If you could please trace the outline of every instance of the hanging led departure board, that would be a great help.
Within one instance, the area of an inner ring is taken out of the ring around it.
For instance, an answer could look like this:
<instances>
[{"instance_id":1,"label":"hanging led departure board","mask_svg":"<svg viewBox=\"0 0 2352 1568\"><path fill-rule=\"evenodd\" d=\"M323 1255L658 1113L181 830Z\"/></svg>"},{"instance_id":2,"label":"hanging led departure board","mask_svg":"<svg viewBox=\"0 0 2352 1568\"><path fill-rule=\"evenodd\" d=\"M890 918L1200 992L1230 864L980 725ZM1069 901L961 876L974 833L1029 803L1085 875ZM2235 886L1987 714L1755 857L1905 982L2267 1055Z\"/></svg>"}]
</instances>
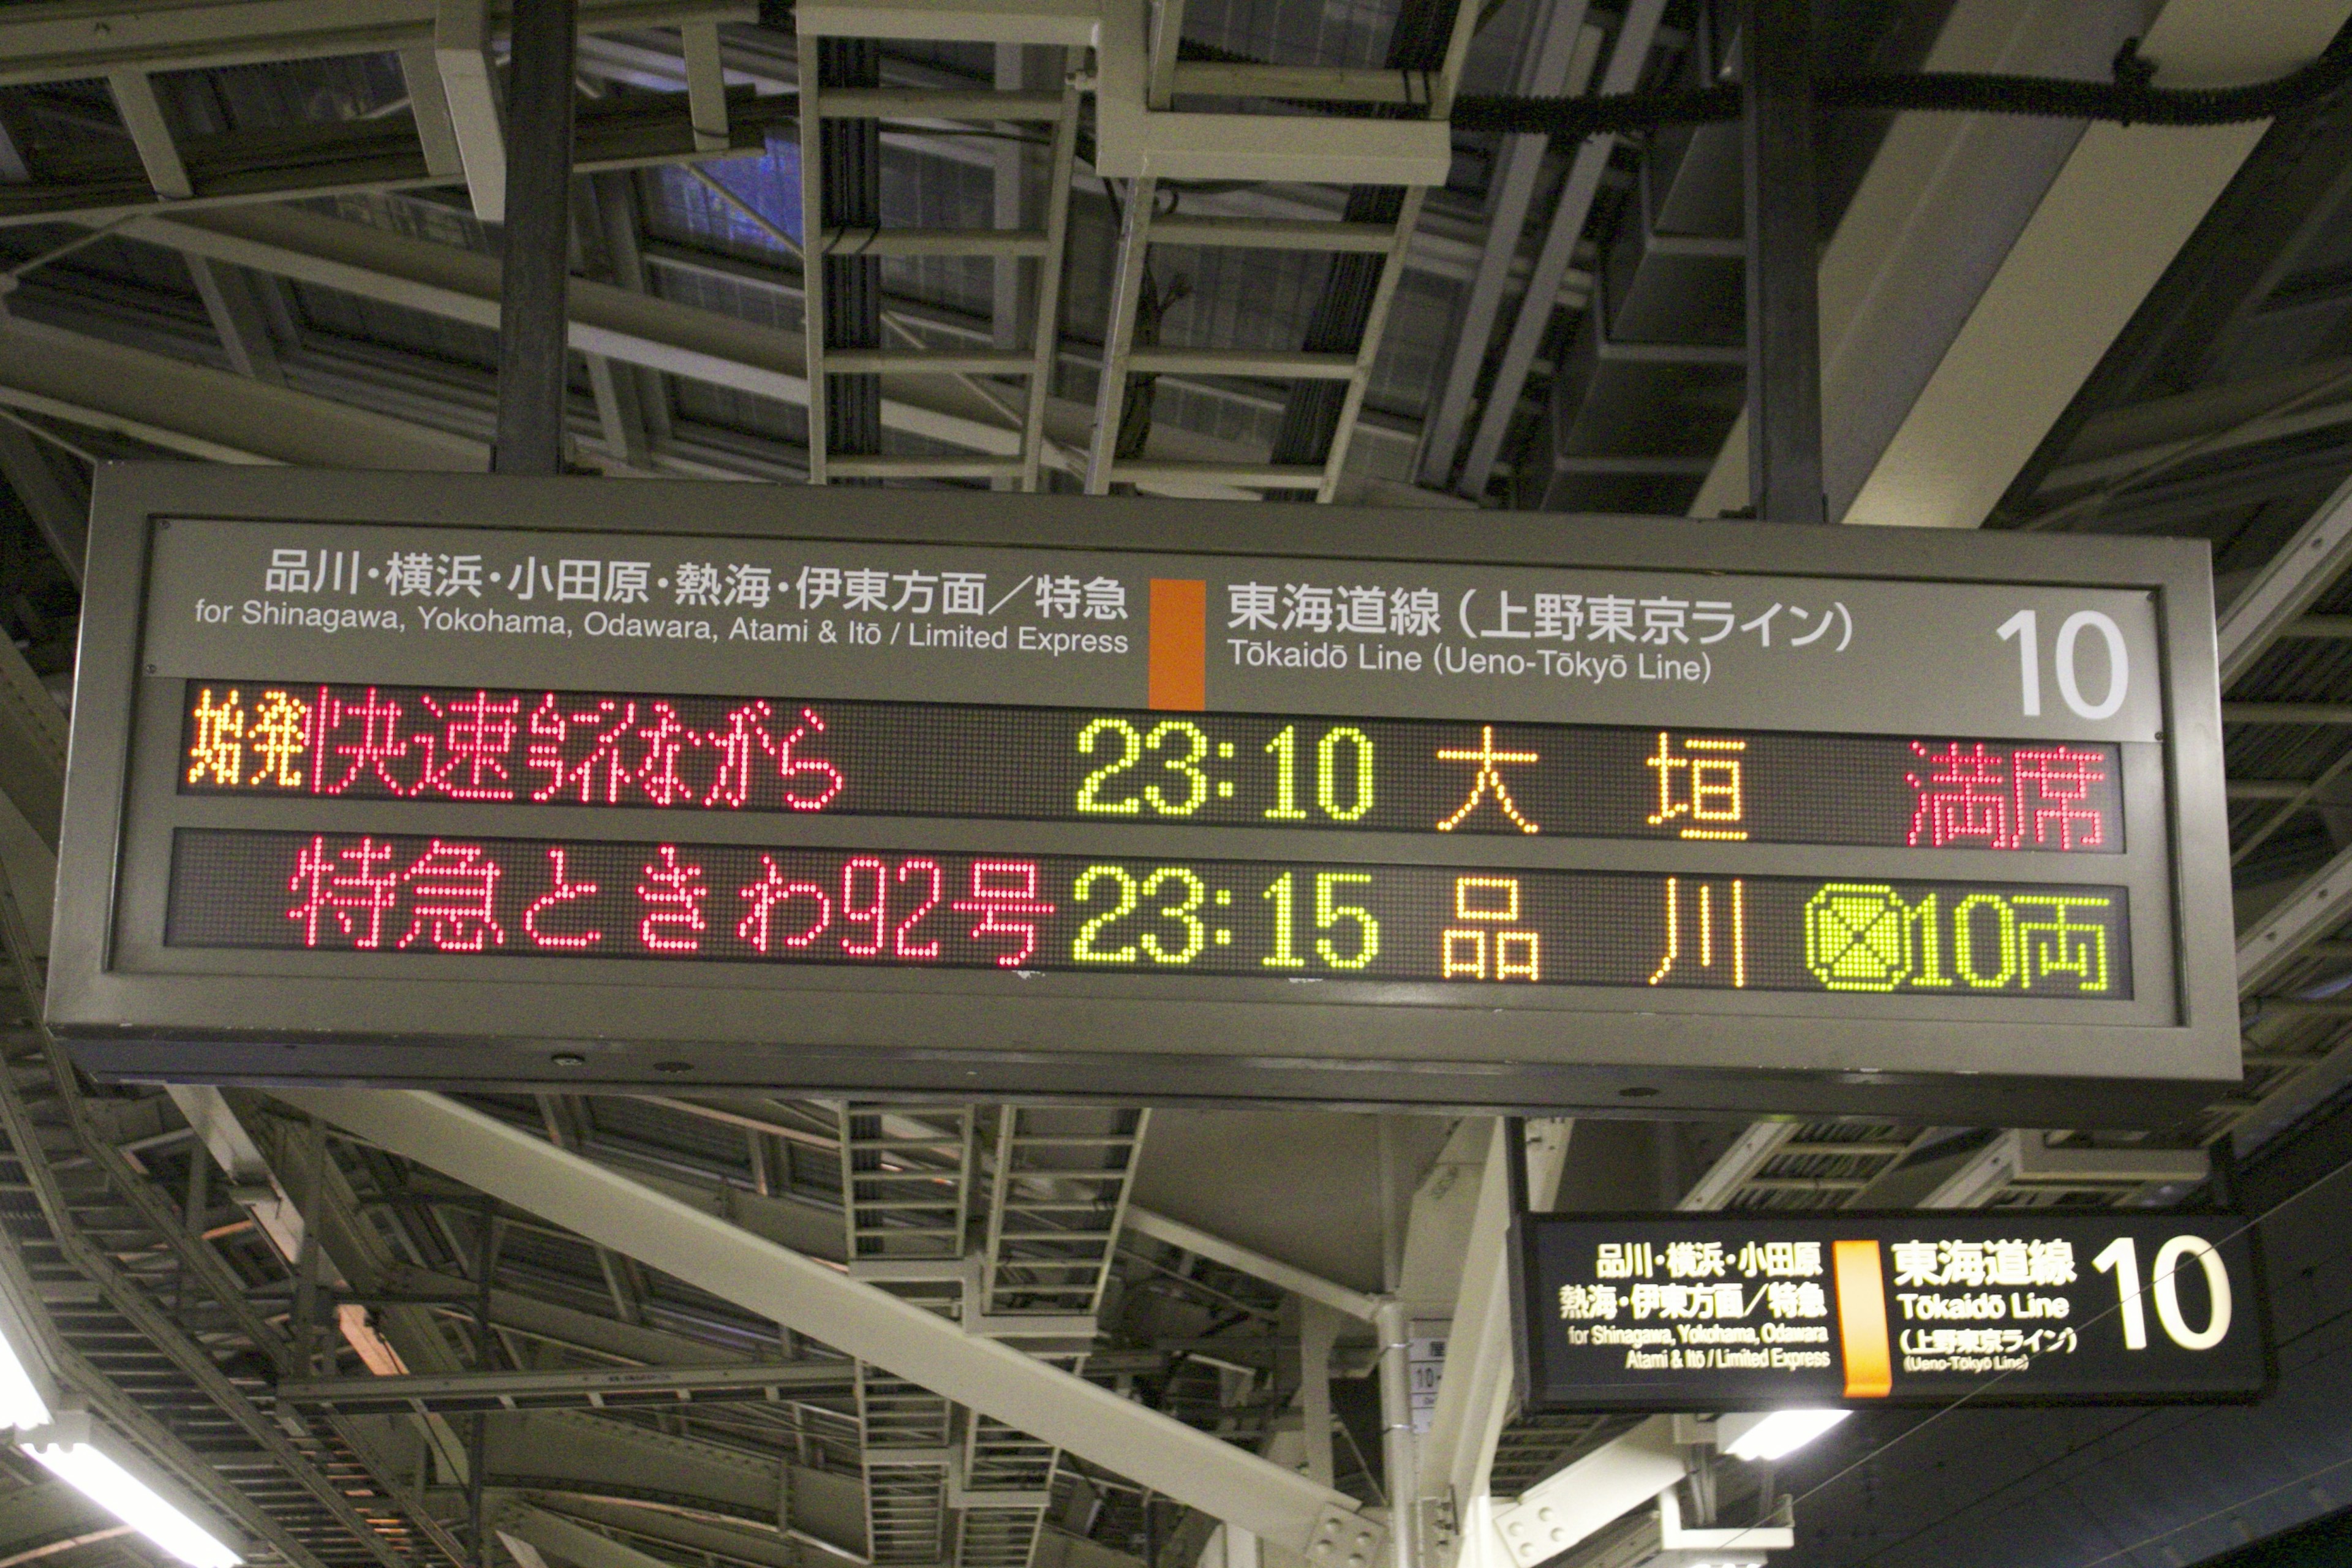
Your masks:
<instances>
[{"instance_id":1,"label":"hanging led departure board","mask_svg":"<svg viewBox=\"0 0 2352 1568\"><path fill-rule=\"evenodd\" d=\"M1978 1214L1950 1211L1520 1216L1517 1237L1519 1372L1528 1407L1545 1410L1706 1412L1836 1405L1916 1406L2248 1401L2266 1391L2273 1373L2258 1237L2242 1215L2038 1208Z\"/></svg>"},{"instance_id":2,"label":"hanging led departure board","mask_svg":"<svg viewBox=\"0 0 2352 1568\"><path fill-rule=\"evenodd\" d=\"M2236 1070L2208 586L2193 546L1891 532L1266 510L1187 503L416 477L237 474L174 468L110 470L97 505L50 998L52 1022L103 1072L417 1081L668 1081L1458 1103L1643 1101L1717 1109L1979 1106L1990 1120L2135 1120Z\"/></svg>"}]
</instances>

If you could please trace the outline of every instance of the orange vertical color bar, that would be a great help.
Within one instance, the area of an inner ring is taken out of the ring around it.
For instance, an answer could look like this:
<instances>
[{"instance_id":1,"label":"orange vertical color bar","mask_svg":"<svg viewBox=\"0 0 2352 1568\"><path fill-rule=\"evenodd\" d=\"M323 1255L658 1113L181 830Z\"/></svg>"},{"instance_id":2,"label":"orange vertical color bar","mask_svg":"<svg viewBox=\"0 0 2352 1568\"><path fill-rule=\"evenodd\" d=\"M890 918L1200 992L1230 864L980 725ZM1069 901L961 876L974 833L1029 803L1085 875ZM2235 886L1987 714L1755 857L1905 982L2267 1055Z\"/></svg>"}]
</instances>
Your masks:
<instances>
[{"instance_id":1,"label":"orange vertical color bar","mask_svg":"<svg viewBox=\"0 0 2352 1568\"><path fill-rule=\"evenodd\" d=\"M1887 1311L1878 1242L1872 1240L1840 1240L1832 1243L1834 1276L1845 1377L1845 1398L1881 1398L1891 1394L1892 1373Z\"/></svg>"},{"instance_id":2,"label":"orange vertical color bar","mask_svg":"<svg viewBox=\"0 0 2352 1568\"><path fill-rule=\"evenodd\" d=\"M1201 580L1154 579L1150 583L1149 630L1148 705L1150 709L1197 711L1205 709L1206 616L1207 584Z\"/></svg>"}]
</instances>

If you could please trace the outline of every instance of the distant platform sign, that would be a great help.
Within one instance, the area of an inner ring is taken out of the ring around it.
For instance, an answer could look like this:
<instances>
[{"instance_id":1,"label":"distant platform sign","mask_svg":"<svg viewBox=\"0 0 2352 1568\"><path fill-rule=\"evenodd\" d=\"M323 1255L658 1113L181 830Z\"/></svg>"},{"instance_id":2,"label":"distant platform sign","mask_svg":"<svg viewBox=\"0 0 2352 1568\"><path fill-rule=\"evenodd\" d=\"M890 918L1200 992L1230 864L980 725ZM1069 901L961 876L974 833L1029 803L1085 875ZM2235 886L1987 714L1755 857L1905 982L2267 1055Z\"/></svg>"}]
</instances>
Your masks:
<instances>
[{"instance_id":1,"label":"distant platform sign","mask_svg":"<svg viewBox=\"0 0 2352 1568\"><path fill-rule=\"evenodd\" d=\"M1486 1103L1923 1108L2015 1121L2126 1120L2237 1070L2209 584L2197 546L1895 532L1309 511L1045 498L197 470L110 471L96 510L51 1015L101 1071L436 1081L696 1081Z\"/></svg>"},{"instance_id":2,"label":"distant platform sign","mask_svg":"<svg viewBox=\"0 0 2352 1568\"><path fill-rule=\"evenodd\" d=\"M2273 1370L2259 1252L2246 1220L2238 1215L2032 1209L1984 1213L1670 1215L1599 1218L1561 1215L1528 1215L1522 1229L1521 1362L1529 1405L1553 1410L1733 1411L1809 1405L1943 1405L1964 1397L1972 1405L2245 1401L2266 1391Z\"/></svg>"}]
</instances>

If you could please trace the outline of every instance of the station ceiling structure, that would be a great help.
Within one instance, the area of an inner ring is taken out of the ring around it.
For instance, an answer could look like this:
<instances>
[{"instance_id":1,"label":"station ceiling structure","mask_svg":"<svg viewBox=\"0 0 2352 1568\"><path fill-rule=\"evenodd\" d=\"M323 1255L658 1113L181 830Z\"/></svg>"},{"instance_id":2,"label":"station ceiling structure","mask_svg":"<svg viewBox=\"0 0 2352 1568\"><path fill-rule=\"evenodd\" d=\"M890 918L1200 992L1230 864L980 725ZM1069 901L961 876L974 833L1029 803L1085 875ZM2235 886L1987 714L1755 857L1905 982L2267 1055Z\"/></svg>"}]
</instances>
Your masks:
<instances>
[{"instance_id":1,"label":"station ceiling structure","mask_svg":"<svg viewBox=\"0 0 2352 1568\"><path fill-rule=\"evenodd\" d=\"M467 0L35 1L0 15L0 839L6 968L0 1268L45 1308L66 1382L101 1415L284 1568L456 1568L488 1537L523 1568L1194 1568L1223 1521L1223 1563L1307 1550L1329 1511L1399 1510L1377 1397L1381 1347L1406 1343L1449 1384L1421 1441L1418 1496L1517 1498L1587 1456L1643 1451L1627 1421L1517 1415L1498 1366L1502 1134L1494 1120L1135 1107L819 1102L774 1094L380 1096L90 1086L37 1026L90 466L124 458L446 470L482 468L494 420L504 10ZM1677 125L1569 144L1448 127L1457 94L1571 95L1719 82L1737 66L1727 11L1689 0L582 0L569 429L575 464L626 483L671 476L1639 515L1689 528L1746 504L1739 128ZM1974 115L1838 113L1822 126L1821 276L1829 516L1839 523L2188 535L2211 542L2219 580L2246 1079L2192 1120L2135 1137L1848 1122L1534 1124L1538 1184L1560 1207L2021 1206L2177 1202L2211 1181L2217 1150L2281 1201L2344 1163L2339 1106L2352 1074L2352 93L2262 123L2185 129ZM1891 1461L1804 1504L1795 1562L2187 1562L2338 1507L2348 1462L2326 1292L2342 1265L2311 1213L2273 1262L2310 1282L2274 1424L2213 1432L2031 1412L1912 1438L1932 1486ZM2308 61L2352 18L2347 0L1822 0L1822 70L1988 70L2104 80L2129 39L2168 85L2261 80ZM12 1452L0 1458L0 1563L111 1568L147 1551ZM2230 1462L2059 1510L2027 1471L2220 1443ZM846 1353L812 1321L885 1336L894 1366ZM1640 1560L1605 1534L1570 1546L1565 1563ZM1981 1525L1993 1462L2020 1531ZM859 1325L854 1283L904 1306Z\"/></svg>"}]
</instances>

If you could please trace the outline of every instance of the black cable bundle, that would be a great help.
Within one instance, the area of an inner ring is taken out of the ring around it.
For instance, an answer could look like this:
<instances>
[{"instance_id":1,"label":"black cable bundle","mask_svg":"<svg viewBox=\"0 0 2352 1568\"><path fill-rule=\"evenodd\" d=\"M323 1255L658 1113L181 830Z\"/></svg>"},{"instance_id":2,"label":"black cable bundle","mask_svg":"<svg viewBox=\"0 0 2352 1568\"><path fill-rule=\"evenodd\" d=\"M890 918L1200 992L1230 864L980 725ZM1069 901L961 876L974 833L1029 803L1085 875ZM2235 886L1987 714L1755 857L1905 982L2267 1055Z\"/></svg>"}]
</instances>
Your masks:
<instances>
[{"instance_id":1,"label":"black cable bundle","mask_svg":"<svg viewBox=\"0 0 2352 1568\"><path fill-rule=\"evenodd\" d=\"M2352 29L2308 64L2272 80L2221 89L2165 89L2153 85L2154 68L2130 40L2116 57L2113 81L2099 82L1986 73L1859 74L1820 79L1814 85L1815 102L1827 109L1998 113L2172 126L2219 125L2273 118L2326 98L2352 79ZM1456 100L1450 121L1458 129L1547 135L1570 141L1663 126L1737 121L1741 114L1741 89L1731 86L1583 98L1535 99L1492 95L1465 95Z\"/></svg>"}]
</instances>

